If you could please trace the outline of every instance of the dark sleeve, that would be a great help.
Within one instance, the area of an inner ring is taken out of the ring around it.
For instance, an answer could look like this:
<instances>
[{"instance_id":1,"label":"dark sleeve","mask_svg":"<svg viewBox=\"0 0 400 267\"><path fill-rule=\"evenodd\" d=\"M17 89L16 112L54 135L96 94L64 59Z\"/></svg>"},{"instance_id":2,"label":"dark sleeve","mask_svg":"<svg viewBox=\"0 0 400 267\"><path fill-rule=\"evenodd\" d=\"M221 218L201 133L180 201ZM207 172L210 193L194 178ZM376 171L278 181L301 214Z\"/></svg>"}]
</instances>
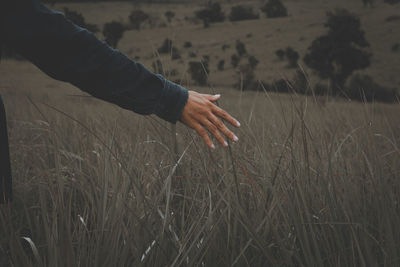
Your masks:
<instances>
[{"instance_id":1,"label":"dark sleeve","mask_svg":"<svg viewBox=\"0 0 400 267\"><path fill-rule=\"evenodd\" d=\"M141 64L131 60L117 50L113 49L86 30L75 25L65 18L63 14L52 10L46 7L37 0L24 0L25 5L12 5L3 14L3 31L6 45L10 46L33 63L50 76L59 80L69 82L84 91L96 97L143 115L150 114L155 114L165 120L174 123L179 119L188 97L188 91L179 85L169 81L160 75L153 74Z\"/></svg>"}]
</instances>

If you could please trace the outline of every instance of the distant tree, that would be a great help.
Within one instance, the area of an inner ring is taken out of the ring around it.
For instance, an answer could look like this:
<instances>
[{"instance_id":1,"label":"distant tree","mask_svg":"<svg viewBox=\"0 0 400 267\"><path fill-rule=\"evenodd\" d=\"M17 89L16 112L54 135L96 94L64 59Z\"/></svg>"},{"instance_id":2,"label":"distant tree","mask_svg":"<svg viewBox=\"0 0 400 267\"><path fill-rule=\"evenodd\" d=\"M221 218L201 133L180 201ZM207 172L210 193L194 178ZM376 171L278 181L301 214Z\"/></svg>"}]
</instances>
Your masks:
<instances>
[{"instance_id":1,"label":"distant tree","mask_svg":"<svg viewBox=\"0 0 400 267\"><path fill-rule=\"evenodd\" d=\"M167 19L167 20L170 24L172 20L175 16L175 13L171 11L166 11L165 14L164 14Z\"/></svg>"},{"instance_id":2,"label":"distant tree","mask_svg":"<svg viewBox=\"0 0 400 267\"><path fill-rule=\"evenodd\" d=\"M119 41L123 36L124 30L125 32L125 28L121 23L114 21L104 24L103 29L103 34L107 43L114 48L116 48Z\"/></svg>"},{"instance_id":3,"label":"distant tree","mask_svg":"<svg viewBox=\"0 0 400 267\"><path fill-rule=\"evenodd\" d=\"M397 43L393 44L392 49L391 47L392 52L399 52L400 50L400 43Z\"/></svg>"},{"instance_id":4,"label":"distant tree","mask_svg":"<svg viewBox=\"0 0 400 267\"><path fill-rule=\"evenodd\" d=\"M384 0L384 2L390 4L394 5L395 4L400 3L400 0Z\"/></svg>"},{"instance_id":5,"label":"distant tree","mask_svg":"<svg viewBox=\"0 0 400 267\"><path fill-rule=\"evenodd\" d=\"M373 0L362 0L364 7L372 7L373 3Z\"/></svg>"},{"instance_id":6,"label":"distant tree","mask_svg":"<svg viewBox=\"0 0 400 267\"><path fill-rule=\"evenodd\" d=\"M288 67L291 68L297 68L297 65L299 57L298 51L297 53L293 48L289 47L287 47L285 51L285 55L287 60L288 60Z\"/></svg>"},{"instance_id":7,"label":"distant tree","mask_svg":"<svg viewBox=\"0 0 400 267\"><path fill-rule=\"evenodd\" d=\"M267 18L287 17L287 10L286 8L280 0L268 0L268 2L260 9L266 14Z\"/></svg>"},{"instance_id":8,"label":"distant tree","mask_svg":"<svg viewBox=\"0 0 400 267\"><path fill-rule=\"evenodd\" d=\"M256 67L259 63L259 60L254 56L252 55L248 57L248 63L251 69L255 69Z\"/></svg>"},{"instance_id":9,"label":"distant tree","mask_svg":"<svg viewBox=\"0 0 400 267\"><path fill-rule=\"evenodd\" d=\"M285 56L285 51L281 49L277 49L275 53L280 60L283 61Z\"/></svg>"},{"instance_id":10,"label":"distant tree","mask_svg":"<svg viewBox=\"0 0 400 267\"><path fill-rule=\"evenodd\" d=\"M253 11L253 8L249 6L237 5L238 6L234 6L231 8L231 12L229 17L230 21L238 21L247 20L258 19L259 17L259 15Z\"/></svg>"},{"instance_id":11,"label":"distant tree","mask_svg":"<svg viewBox=\"0 0 400 267\"><path fill-rule=\"evenodd\" d=\"M343 89L347 78L356 70L367 68L370 64L370 54L362 49L369 45L364 36L364 33L361 29L360 20L344 9L337 9L336 11L327 13L328 19L324 26L329 29L327 34L319 37L313 41L304 58L306 65L312 69L323 79L330 79L332 85L332 89L334 94Z\"/></svg>"},{"instance_id":12,"label":"distant tree","mask_svg":"<svg viewBox=\"0 0 400 267\"><path fill-rule=\"evenodd\" d=\"M90 31L91 32L95 33L99 32L99 28L94 24L90 24L86 23L84 18L82 14L75 11L71 10L67 8L64 8L64 13L65 17L71 21L75 24Z\"/></svg>"},{"instance_id":13,"label":"distant tree","mask_svg":"<svg viewBox=\"0 0 400 267\"><path fill-rule=\"evenodd\" d=\"M240 57L238 55L234 54L231 56L231 66L232 64L233 68L237 68L239 64L240 60Z\"/></svg>"},{"instance_id":14,"label":"distant tree","mask_svg":"<svg viewBox=\"0 0 400 267\"><path fill-rule=\"evenodd\" d=\"M196 82L198 85L203 86L207 85L207 76L209 71L208 66L208 62L204 62L192 61L193 62L189 62L189 72L191 75L192 80Z\"/></svg>"},{"instance_id":15,"label":"distant tree","mask_svg":"<svg viewBox=\"0 0 400 267\"><path fill-rule=\"evenodd\" d=\"M137 10L134 10L130 13L129 18L131 24L134 29L139 30L140 30L141 26L142 23L149 19L149 15L143 11L139 9L135 9Z\"/></svg>"},{"instance_id":16,"label":"distant tree","mask_svg":"<svg viewBox=\"0 0 400 267\"><path fill-rule=\"evenodd\" d=\"M207 5L207 7L201 10L196 11L195 14L197 18L203 21L205 28L210 23L221 22L225 20L225 15L222 10L221 6L219 3L215 3L209 2Z\"/></svg>"},{"instance_id":17,"label":"distant tree","mask_svg":"<svg viewBox=\"0 0 400 267\"><path fill-rule=\"evenodd\" d=\"M192 47L192 43L190 41L186 41L184 44L184 48L188 48Z\"/></svg>"},{"instance_id":18,"label":"distant tree","mask_svg":"<svg viewBox=\"0 0 400 267\"><path fill-rule=\"evenodd\" d=\"M223 71L224 69L225 64L225 60L220 60L218 63L217 68L219 71Z\"/></svg>"},{"instance_id":19,"label":"distant tree","mask_svg":"<svg viewBox=\"0 0 400 267\"><path fill-rule=\"evenodd\" d=\"M246 48L244 43L239 40L237 40L236 43L236 49L238 53L238 54L240 57L244 56L247 52Z\"/></svg>"}]
</instances>

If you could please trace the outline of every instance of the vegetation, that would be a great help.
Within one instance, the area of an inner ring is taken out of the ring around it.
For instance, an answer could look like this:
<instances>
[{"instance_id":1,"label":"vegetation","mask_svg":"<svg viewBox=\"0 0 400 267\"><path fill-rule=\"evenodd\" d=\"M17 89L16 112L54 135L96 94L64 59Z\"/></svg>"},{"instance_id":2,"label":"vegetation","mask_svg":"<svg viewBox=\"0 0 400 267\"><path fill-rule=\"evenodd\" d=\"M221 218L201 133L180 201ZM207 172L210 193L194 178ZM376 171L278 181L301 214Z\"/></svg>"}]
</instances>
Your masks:
<instances>
[{"instance_id":1,"label":"vegetation","mask_svg":"<svg viewBox=\"0 0 400 267\"><path fill-rule=\"evenodd\" d=\"M400 155L395 147L399 137L399 106L335 103L325 107L318 99L307 101L301 96L279 97L272 94L236 94L224 93L223 107L234 113L243 125L239 133L240 142L227 149L219 148L211 154L194 133L178 127L178 134L146 117L140 117L97 101L83 99L85 105L72 101L57 103L53 98L45 102L64 113L39 103L20 106L20 98L7 96L7 109L12 119L9 126L15 189L13 206L0 206L0 266L141 266L202 266L266 266L359 266L364 264L396 266L399 253L400 195Z\"/></svg>"},{"instance_id":2,"label":"vegetation","mask_svg":"<svg viewBox=\"0 0 400 267\"><path fill-rule=\"evenodd\" d=\"M328 29L328 33L315 39L309 48L308 52L304 58L304 62L319 75L323 79L329 78L332 85L333 93L337 94L344 88L347 78L356 70L364 69L370 65L370 54L362 49L369 45L364 36L364 33L361 29L360 20L344 9L338 9L334 12L327 12L328 19L325 25Z\"/></svg>"},{"instance_id":3,"label":"vegetation","mask_svg":"<svg viewBox=\"0 0 400 267\"><path fill-rule=\"evenodd\" d=\"M268 18L272 18L285 17L289 14L287 14L287 10L286 8L280 0L268 0L267 2L261 9L265 14L267 17Z\"/></svg>"},{"instance_id":4,"label":"vegetation","mask_svg":"<svg viewBox=\"0 0 400 267\"><path fill-rule=\"evenodd\" d=\"M189 63L189 72L193 81L195 81L198 85L203 86L207 85L208 75L209 70L208 61L201 62L197 61L192 61L190 62Z\"/></svg>"},{"instance_id":5,"label":"vegetation","mask_svg":"<svg viewBox=\"0 0 400 267\"><path fill-rule=\"evenodd\" d=\"M225 16L219 3L214 3L210 1L208 3L206 8L200 10L195 12L196 17L201 20L202 20L205 27L208 27L209 23L221 22L225 20Z\"/></svg>"},{"instance_id":6,"label":"vegetation","mask_svg":"<svg viewBox=\"0 0 400 267\"><path fill-rule=\"evenodd\" d=\"M260 15L254 12L252 7L251 6L237 5L238 6L234 6L231 8L231 12L229 16L230 21L238 21L247 20L258 19Z\"/></svg>"},{"instance_id":7,"label":"vegetation","mask_svg":"<svg viewBox=\"0 0 400 267\"><path fill-rule=\"evenodd\" d=\"M370 102L374 101L389 102L393 102L397 101L399 96L396 90L392 88L386 88L378 84L368 75L362 75L358 74L351 78L349 85L346 88L345 93L348 98L357 100L362 101L366 101Z\"/></svg>"},{"instance_id":8,"label":"vegetation","mask_svg":"<svg viewBox=\"0 0 400 267\"><path fill-rule=\"evenodd\" d=\"M143 11L139 9L136 9L132 11L129 16L129 20L133 28L137 30L140 30L142 23L149 19L149 15Z\"/></svg>"},{"instance_id":9,"label":"vegetation","mask_svg":"<svg viewBox=\"0 0 400 267\"><path fill-rule=\"evenodd\" d=\"M172 11L166 11L164 14L167 19L168 23L171 23L172 19L175 17L175 13Z\"/></svg>"},{"instance_id":10,"label":"vegetation","mask_svg":"<svg viewBox=\"0 0 400 267\"><path fill-rule=\"evenodd\" d=\"M116 48L119 41L123 36L123 34L125 30L125 28L120 22L112 21L113 22L105 23L103 29L103 34L105 38L105 40L111 47Z\"/></svg>"},{"instance_id":11,"label":"vegetation","mask_svg":"<svg viewBox=\"0 0 400 267\"><path fill-rule=\"evenodd\" d=\"M94 24L90 24L86 23L84 18L81 13L71 10L67 8L64 8L64 13L65 17L71 21L75 24L90 31L90 32L95 33L99 32L99 28Z\"/></svg>"}]
</instances>

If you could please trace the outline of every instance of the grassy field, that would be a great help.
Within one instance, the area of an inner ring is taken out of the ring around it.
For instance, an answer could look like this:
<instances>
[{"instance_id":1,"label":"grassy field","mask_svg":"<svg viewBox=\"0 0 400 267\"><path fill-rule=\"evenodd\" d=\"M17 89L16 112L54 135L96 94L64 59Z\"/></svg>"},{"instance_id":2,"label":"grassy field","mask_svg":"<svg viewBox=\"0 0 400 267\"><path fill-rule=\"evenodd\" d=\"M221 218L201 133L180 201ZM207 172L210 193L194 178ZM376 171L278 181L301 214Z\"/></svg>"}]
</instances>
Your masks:
<instances>
[{"instance_id":1,"label":"grassy field","mask_svg":"<svg viewBox=\"0 0 400 267\"><path fill-rule=\"evenodd\" d=\"M205 93L222 93L221 106L237 117L243 126L236 132L241 141L225 149L220 147L211 152L195 133L179 124L174 127L152 116L140 116L84 95L70 85L52 80L29 63L4 59L0 65L0 92L5 100L8 119L15 198L13 204L0 206L0 266L400 266L400 148L400 104L361 103L326 97L313 98L296 95L282 95L265 92L242 92L230 89L227 80L235 78L233 70L217 73L211 69L211 81L215 88L195 88ZM148 29L138 32L127 32L120 45L121 50L138 52L145 61L151 62L151 42L155 48L167 37L174 36L181 43L190 39L201 54L221 55L220 46L226 42L232 43L239 38L232 34L241 34L241 40L249 32L254 32L248 47L265 65L258 70L268 78L270 71L286 73L286 69L279 65L275 70L272 55L275 48L285 47L266 25L270 21L261 20L232 24L228 22L203 30L201 25L184 25L157 29L158 33ZM125 2L111 11L112 4L81 4L81 11L90 22L97 22L94 7L105 8L104 20L112 19L119 7L123 20L129 12ZM393 70L380 70L388 65L378 61L370 70L381 81L390 76L389 85L394 86L400 81ZM300 6L290 14L306 12L297 1L287 1L288 7ZM312 28L309 38L322 31L322 12L318 25ZM262 54L261 44L271 45L271 55ZM371 17L366 14L374 10L360 10L364 21ZM194 8L180 5L183 12ZM389 54L383 53L387 60L395 60ZM376 11L387 6L378 3ZM275 27L288 27L278 21ZM271 42L264 36L272 33ZM265 32L259 37L255 30ZM258 44L257 38L263 38L263 43ZM174 6L163 6L164 11ZM285 20L296 20L294 15ZM217 35L223 29L228 33ZM213 40L205 34L213 34Z\"/></svg>"}]
</instances>

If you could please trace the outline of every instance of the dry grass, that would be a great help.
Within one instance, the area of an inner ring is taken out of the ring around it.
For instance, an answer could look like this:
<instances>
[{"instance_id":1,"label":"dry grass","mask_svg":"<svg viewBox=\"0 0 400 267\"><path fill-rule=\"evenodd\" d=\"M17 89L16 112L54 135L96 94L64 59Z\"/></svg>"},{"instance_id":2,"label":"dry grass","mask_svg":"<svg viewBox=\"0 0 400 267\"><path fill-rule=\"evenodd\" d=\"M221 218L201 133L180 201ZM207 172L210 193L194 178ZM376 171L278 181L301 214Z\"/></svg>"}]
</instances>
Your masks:
<instances>
[{"instance_id":1,"label":"dry grass","mask_svg":"<svg viewBox=\"0 0 400 267\"><path fill-rule=\"evenodd\" d=\"M224 96L220 104L241 121L242 126L238 133L239 143L210 152L196 135L181 125L173 127L153 117L141 117L100 101L84 96L69 85L50 80L26 62L4 61L0 66L0 92L5 99L8 113L15 200L12 204L0 206L0 266L398 266L400 262L400 233L397 228L400 223L400 148L400 105L366 104L333 99L271 94L262 92L240 92L228 89L216 89ZM156 34L146 30L139 33L129 32L120 45L127 50L131 35L157 34L159 43L171 32L169 27ZM236 25L215 25L205 32L251 26L254 21ZM175 32L183 35L196 27L201 34L200 26L188 25ZM230 73L211 76L212 82L229 80ZM204 51L218 51L204 43ZM216 40L214 46L219 47L224 41Z\"/></svg>"},{"instance_id":2,"label":"dry grass","mask_svg":"<svg viewBox=\"0 0 400 267\"><path fill-rule=\"evenodd\" d=\"M152 117L141 117L99 101L82 97L63 97L32 92L29 101L22 89L12 94L7 89L5 93L9 122L12 163L15 185L15 201L10 205L0 207L0 256L2 266L296 266L395 266L399 264L400 245L399 222L400 121L398 105L364 104L332 99L316 99L294 96L222 90L223 98L220 104L239 118L243 125L238 134L241 142L231 145L231 151L220 148L211 153L197 136L179 124L176 130ZM27 80L47 83L51 82L33 69ZM31 68L22 64L14 64L14 70ZM2 65L10 71L11 61ZM54 87L64 87L64 84L54 82ZM14 79L14 86L21 84Z\"/></svg>"}]
</instances>

